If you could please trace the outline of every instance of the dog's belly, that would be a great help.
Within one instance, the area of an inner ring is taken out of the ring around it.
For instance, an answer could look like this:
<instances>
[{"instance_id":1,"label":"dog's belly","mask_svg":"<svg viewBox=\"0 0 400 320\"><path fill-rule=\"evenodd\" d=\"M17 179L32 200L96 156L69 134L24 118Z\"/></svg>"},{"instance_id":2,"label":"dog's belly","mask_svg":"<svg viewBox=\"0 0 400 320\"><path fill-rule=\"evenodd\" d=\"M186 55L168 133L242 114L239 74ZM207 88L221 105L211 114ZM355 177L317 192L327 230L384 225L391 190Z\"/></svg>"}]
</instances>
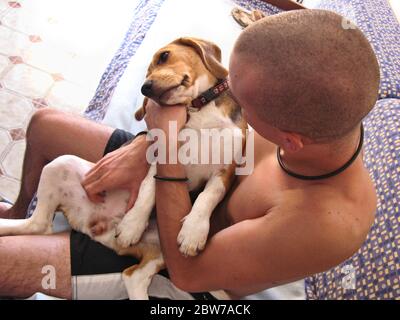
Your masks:
<instances>
[{"instance_id":1,"label":"dog's belly","mask_svg":"<svg viewBox=\"0 0 400 320\"><path fill-rule=\"evenodd\" d=\"M60 207L69 223L74 230L84 233L96 241L112 249L118 253L133 255L138 257L135 250L138 246L141 250L149 245L160 246L158 231L155 219L151 219L148 226L142 236L140 241L136 246L132 247L132 253L128 250L121 247L116 240L116 228L126 214L126 207L129 197L129 192L125 190L117 190L109 192L106 197L104 203L96 204L91 202L83 193L85 192L80 183L63 185L64 190L67 192L71 191L75 193L82 194L81 201L77 201L72 198L63 201L63 203Z\"/></svg>"},{"instance_id":2,"label":"dog's belly","mask_svg":"<svg viewBox=\"0 0 400 320\"><path fill-rule=\"evenodd\" d=\"M101 236L102 243L108 246L113 246L112 238L114 238L116 225L121 221L126 212L126 208L130 193L126 190L117 190L108 192L103 203L95 203L91 202L81 184L86 173L92 168L94 164L74 156L67 155L58 158L51 163L45 169L51 174L42 175L41 179L45 179L43 182L49 191L52 200L57 198L58 207L64 214L73 229L82 232L95 239ZM47 199L41 199L39 194L38 199L42 201Z\"/></svg>"},{"instance_id":3,"label":"dog's belly","mask_svg":"<svg viewBox=\"0 0 400 320\"><path fill-rule=\"evenodd\" d=\"M72 198L64 201L60 208L64 213L70 224L73 229L78 230L92 237L98 236L112 229L120 222L125 214L127 202L126 202L129 196L128 192L124 190L115 190L107 194L104 203L93 203L83 194L80 201ZM80 185L72 185L68 187L63 186L67 190L71 190L80 194L85 191L81 187Z\"/></svg>"}]
</instances>

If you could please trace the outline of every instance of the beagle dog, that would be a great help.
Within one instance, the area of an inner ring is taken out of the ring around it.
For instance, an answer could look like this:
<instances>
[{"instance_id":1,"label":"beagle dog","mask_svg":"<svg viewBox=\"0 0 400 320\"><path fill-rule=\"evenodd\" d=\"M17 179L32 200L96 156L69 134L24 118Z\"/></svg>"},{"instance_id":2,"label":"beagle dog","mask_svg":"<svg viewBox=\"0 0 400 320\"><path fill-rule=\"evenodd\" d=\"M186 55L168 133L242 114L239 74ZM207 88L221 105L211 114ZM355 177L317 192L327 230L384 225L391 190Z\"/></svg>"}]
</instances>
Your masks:
<instances>
[{"instance_id":1,"label":"beagle dog","mask_svg":"<svg viewBox=\"0 0 400 320\"><path fill-rule=\"evenodd\" d=\"M148 299L147 290L153 276L160 270L165 268L156 222L150 216L155 204L156 183L154 177L156 173L156 163L151 164L148 174L141 183L137 199L133 207L125 215L125 209L130 193L126 190L116 190L108 192L104 203L98 204L90 201L81 185L84 176L95 164L72 155L65 155L57 158L43 168L37 192L37 206L32 216L24 220L0 219L0 235L51 234L54 213L57 209L62 211L73 229L88 235L93 239L114 250L121 255L133 255L141 262L123 271L123 278L130 299ZM201 129L212 129L217 133L223 131L233 138L239 138L242 144L241 153L245 142L247 124L241 112L241 108L232 97L227 86L227 70L222 66L220 49L214 43L194 38L179 38L156 52L148 69L146 79L141 90L146 97L142 107L134 114L138 121L145 116L147 99L152 99L162 105L183 104L187 106L188 119L184 129L190 129L201 140L191 142L199 145L204 142L201 138ZM193 256L204 249L209 232L210 216L217 205L223 198L230 187L234 178L236 162L226 163L198 163L198 161L189 162L185 167L188 179L187 186L189 191L199 190L204 187L193 204L191 212L185 217L177 240L182 254ZM229 144L212 143L209 147L210 154L223 154L223 148L230 148Z\"/></svg>"}]
</instances>

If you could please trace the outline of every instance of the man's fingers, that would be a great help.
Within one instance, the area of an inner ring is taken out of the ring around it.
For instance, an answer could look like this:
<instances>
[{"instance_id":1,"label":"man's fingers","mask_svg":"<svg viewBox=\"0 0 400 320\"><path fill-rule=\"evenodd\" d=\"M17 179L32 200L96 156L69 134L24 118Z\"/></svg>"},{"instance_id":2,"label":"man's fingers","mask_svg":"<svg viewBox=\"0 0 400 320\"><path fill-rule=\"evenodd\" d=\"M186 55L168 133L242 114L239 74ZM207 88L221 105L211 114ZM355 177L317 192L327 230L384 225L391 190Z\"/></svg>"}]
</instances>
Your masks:
<instances>
[{"instance_id":1,"label":"man's fingers","mask_svg":"<svg viewBox=\"0 0 400 320\"><path fill-rule=\"evenodd\" d=\"M88 199L92 202L96 203L100 203L104 202L104 195L103 195L100 193L94 193L89 190L87 191L86 191Z\"/></svg>"},{"instance_id":2,"label":"man's fingers","mask_svg":"<svg viewBox=\"0 0 400 320\"><path fill-rule=\"evenodd\" d=\"M103 177L89 184L85 185L83 185L83 187L86 192L89 199L93 202L104 202L104 199L106 195L107 186L108 186L106 181L105 178L107 177Z\"/></svg>"},{"instance_id":3,"label":"man's fingers","mask_svg":"<svg viewBox=\"0 0 400 320\"><path fill-rule=\"evenodd\" d=\"M88 177L92 176L94 172L98 169L98 165L96 163L90 170L86 172L84 176L86 180L87 178Z\"/></svg>"},{"instance_id":4,"label":"man's fingers","mask_svg":"<svg viewBox=\"0 0 400 320\"><path fill-rule=\"evenodd\" d=\"M100 170L97 170L90 173L87 173L84 177L84 178L81 183L83 187L84 186L87 186L91 184L100 179L102 175Z\"/></svg>"},{"instance_id":5,"label":"man's fingers","mask_svg":"<svg viewBox=\"0 0 400 320\"><path fill-rule=\"evenodd\" d=\"M89 200L94 203L104 203L105 201L104 197L100 196L102 195L96 194L92 194L94 195L88 195Z\"/></svg>"},{"instance_id":6,"label":"man's fingers","mask_svg":"<svg viewBox=\"0 0 400 320\"><path fill-rule=\"evenodd\" d=\"M105 174L103 172L107 172L107 168L105 166L111 161L107 161L110 159L107 159L103 158L93 167L86 173L82 182L82 185L87 185L96 181Z\"/></svg>"},{"instance_id":7,"label":"man's fingers","mask_svg":"<svg viewBox=\"0 0 400 320\"><path fill-rule=\"evenodd\" d=\"M113 159L110 155L112 154L110 153L109 153L98 161L85 175L85 177L88 176L92 176L101 169L107 164L111 162Z\"/></svg>"},{"instance_id":8,"label":"man's fingers","mask_svg":"<svg viewBox=\"0 0 400 320\"><path fill-rule=\"evenodd\" d=\"M186 107L186 105L182 104L176 104L172 105L160 105L160 107L165 108L163 107L172 108L177 108Z\"/></svg>"},{"instance_id":9,"label":"man's fingers","mask_svg":"<svg viewBox=\"0 0 400 320\"><path fill-rule=\"evenodd\" d=\"M94 164L94 166L85 174L90 174L92 172L96 170L102 165L106 158L106 156L102 158Z\"/></svg>"},{"instance_id":10,"label":"man's fingers","mask_svg":"<svg viewBox=\"0 0 400 320\"><path fill-rule=\"evenodd\" d=\"M97 162L85 175L86 176L93 175L93 173L97 171L101 168L102 168L105 161L107 161L107 159L105 158L103 158Z\"/></svg>"}]
</instances>

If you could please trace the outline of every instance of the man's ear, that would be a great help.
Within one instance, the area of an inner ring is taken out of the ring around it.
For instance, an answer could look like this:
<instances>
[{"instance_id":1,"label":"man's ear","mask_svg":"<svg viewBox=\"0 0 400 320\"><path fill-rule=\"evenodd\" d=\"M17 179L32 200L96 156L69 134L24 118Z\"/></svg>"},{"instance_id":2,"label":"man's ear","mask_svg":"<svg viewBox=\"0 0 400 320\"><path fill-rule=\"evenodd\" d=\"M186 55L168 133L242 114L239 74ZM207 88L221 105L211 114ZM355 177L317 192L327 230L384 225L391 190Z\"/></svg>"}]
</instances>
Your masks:
<instances>
[{"instance_id":1,"label":"man's ear","mask_svg":"<svg viewBox=\"0 0 400 320\"><path fill-rule=\"evenodd\" d=\"M291 132L288 132L282 131L282 140L281 147L287 152L294 153L299 151L303 149L305 140L303 136L299 134Z\"/></svg>"},{"instance_id":2,"label":"man's ear","mask_svg":"<svg viewBox=\"0 0 400 320\"><path fill-rule=\"evenodd\" d=\"M195 38L187 37L179 38L172 43L179 44L189 46L195 49L200 56L204 64L209 71L218 79L222 79L227 78L228 72L221 63L221 51L219 47L215 44L209 41L204 40Z\"/></svg>"},{"instance_id":3,"label":"man's ear","mask_svg":"<svg viewBox=\"0 0 400 320\"><path fill-rule=\"evenodd\" d=\"M145 96L142 107L138 109L135 113L135 118L137 121L141 121L144 117L146 113L146 105L148 101L148 98L146 97Z\"/></svg>"}]
</instances>

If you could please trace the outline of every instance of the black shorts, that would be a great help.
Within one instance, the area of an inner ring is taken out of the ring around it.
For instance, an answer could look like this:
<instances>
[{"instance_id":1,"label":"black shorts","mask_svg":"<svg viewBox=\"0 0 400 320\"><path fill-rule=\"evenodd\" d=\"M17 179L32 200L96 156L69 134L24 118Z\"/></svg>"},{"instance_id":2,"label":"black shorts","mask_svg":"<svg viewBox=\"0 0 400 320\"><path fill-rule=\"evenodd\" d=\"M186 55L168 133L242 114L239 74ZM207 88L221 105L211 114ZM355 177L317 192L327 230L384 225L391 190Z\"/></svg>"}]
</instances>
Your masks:
<instances>
[{"instance_id":1,"label":"black shorts","mask_svg":"<svg viewBox=\"0 0 400 320\"><path fill-rule=\"evenodd\" d=\"M120 256L110 249L93 240L85 234L72 230L70 238L71 273L72 277L73 299L125 299L128 297L121 278L121 272L125 269L139 262L136 258L127 256ZM168 299L215 299L215 297L208 292L202 293L186 293L176 288L169 280L167 269L162 271L154 277L149 290L150 297L157 299L163 298ZM123 130L116 129L112 134L105 148L104 155L117 149L130 140L134 139L134 135Z\"/></svg>"}]
</instances>

